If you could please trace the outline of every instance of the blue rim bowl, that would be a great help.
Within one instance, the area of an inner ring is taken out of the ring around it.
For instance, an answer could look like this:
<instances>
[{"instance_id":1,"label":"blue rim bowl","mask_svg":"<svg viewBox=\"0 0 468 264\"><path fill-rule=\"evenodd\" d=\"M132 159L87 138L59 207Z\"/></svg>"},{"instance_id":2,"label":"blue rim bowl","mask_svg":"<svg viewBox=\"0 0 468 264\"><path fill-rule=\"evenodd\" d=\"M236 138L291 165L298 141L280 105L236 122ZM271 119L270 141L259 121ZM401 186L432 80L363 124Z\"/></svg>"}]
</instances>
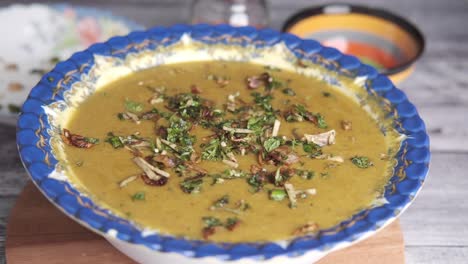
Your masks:
<instances>
[{"instance_id":1,"label":"blue rim bowl","mask_svg":"<svg viewBox=\"0 0 468 264\"><path fill-rule=\"evenodd\" d=\"M311 40L304 40L290 34L283 34L271 29L258 30L251 27L236 28L225 25L175 25L171 27L156 27L146 31L136 31L124 37L115 37L106 42L93 45L87 50L76 53L69 59L59 63L51 72L47 73L33 89L23 107L17 125L17 144L21 159L32 180L49 200L71 218L103 236L112 232L118 240L145 246L153 251L178 253L192 258L211 257L226 260L253 259L268 259L278 256L295 257L311 251L328 252L362 239L379 230L397 218L412 201L424 182L428 170L430 157L429 140L424 123L413 104L409 101L404 92L396 88L389 79L370 66L363 64L355 57L344 55L335 49L321 46L318 42ZM393 127L404 137L396 157L396 165L394 173L384 190L385 204L362 211L332 228L321 230L317 236L303 236L289 241L286 246L281 246L274 242L264 243L217 243L188 239L155 233L150 235L145 234L141 228L122 218L115 216L84 195L68 182L49 176L58 164L50 143L52 126L49 122L45 106L58 102L63 102L64 97L71 86L92 69L96 55L111 57L122 58L130 54L162 47L168 47L180 41L184 35L203 45L227 44L244 47L252 45L258 48L271 47L281 42L298 59L310 62L349 78L364 78L364 89L369 93L382 99L391 110L394 120Z\"/></svg>"}]
</instances>

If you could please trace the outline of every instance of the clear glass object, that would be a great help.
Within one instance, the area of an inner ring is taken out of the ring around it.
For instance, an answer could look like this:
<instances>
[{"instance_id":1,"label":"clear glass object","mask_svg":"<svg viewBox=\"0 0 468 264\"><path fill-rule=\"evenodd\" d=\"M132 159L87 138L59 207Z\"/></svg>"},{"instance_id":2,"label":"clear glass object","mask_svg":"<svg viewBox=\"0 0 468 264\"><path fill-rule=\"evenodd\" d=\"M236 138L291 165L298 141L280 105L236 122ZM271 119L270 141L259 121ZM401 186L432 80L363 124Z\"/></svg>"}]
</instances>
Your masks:
<instances>
[{"instance_id":1,"label":"clear glass object","mask_svg":"<svg viewBox=\"0 0 468 264\"><path fill-rule=\"evenodd\" d=\"M233 26L245 26L250 25L258 28L262 28L268 26L268 14L266 0L195 0L193 3L191 13L191 23L223 24L229 24Z\"/></svg>"}]
</instances>

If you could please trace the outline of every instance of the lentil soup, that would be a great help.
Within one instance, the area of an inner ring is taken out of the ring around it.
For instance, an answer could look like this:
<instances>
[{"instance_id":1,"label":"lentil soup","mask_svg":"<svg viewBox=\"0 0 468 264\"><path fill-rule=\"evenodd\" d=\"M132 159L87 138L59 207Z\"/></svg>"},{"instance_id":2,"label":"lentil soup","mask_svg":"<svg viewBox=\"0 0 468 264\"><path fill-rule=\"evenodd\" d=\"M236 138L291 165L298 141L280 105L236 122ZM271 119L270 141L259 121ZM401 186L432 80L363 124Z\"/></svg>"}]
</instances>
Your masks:
<instances>
[{"instance_id":1,"label":"lentil soup","mask_svg":"<svg viewBox=\"0 0 468 264\"><path fill-rule=\"evenodd\" d=\"M247 63L210 61L163 65L135 73L115 81L98 90L83 102L65 124L62 134L65 143L64 152L72 182L104 207L144 227L158 230L162 233L191 238L227 242L249 242L282 240L332 227L363 209L370 208L383 193L385 185L393 172L392 150L397 146L397 132L389 131L384 135L378 122L356 101L323 81L274 67Z\"/></svg>"}]
</instances>

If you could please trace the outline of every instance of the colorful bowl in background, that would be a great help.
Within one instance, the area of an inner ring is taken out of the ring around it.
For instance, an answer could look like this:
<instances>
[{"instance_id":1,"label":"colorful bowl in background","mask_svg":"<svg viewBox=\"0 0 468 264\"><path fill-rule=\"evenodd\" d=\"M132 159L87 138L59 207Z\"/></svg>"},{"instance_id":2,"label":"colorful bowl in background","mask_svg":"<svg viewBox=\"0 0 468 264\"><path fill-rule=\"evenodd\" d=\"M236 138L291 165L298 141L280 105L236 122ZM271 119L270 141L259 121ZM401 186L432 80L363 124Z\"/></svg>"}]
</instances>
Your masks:
<instances>
[{"instance_id":1,"label":"colorful bowl in background","mask_svg":"<svg viewBox=\"0 0 468 264\"><path fill-rule=\"evenodd\" d=\"M283 27L283 31L291 33L303 38L308 38L320 41L323 45L336 48L344 53L356 56L363 62L373 66L391 78L393 82L397 83L407 78L413 70L415 61L423 54L425 40L419 29L404 18L384 10L361 6L345 4L332 4L313 7L303 10L289 18Z\"/></svg>"}]
</instances>

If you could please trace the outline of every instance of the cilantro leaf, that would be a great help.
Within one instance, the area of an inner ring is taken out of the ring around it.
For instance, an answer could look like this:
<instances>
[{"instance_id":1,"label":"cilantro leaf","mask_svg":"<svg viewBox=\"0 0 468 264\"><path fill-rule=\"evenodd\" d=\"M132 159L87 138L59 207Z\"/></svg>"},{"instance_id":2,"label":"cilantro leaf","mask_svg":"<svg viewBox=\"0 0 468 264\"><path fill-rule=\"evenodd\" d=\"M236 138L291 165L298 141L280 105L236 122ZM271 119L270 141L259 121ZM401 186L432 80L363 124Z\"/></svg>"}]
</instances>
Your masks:
<instances>
[{"instance_id":1,"label":"cilantro leaf","mask_svg":"<svg viewBox=\"0 0 468 264\"><path fill-rule=\"evenodd\" d=\"M143 104L129 100L126 100L125 103L125 107L128 112L137 113L143 111Z\"/></svg>"},{"instance_id":2,"label":"cilantro leaf","mask_svg":"<svg viewBox=\"0 0 468 264\"><path fill-rule=\"evenodd\" d=\"M170 123L167 129L167 135L166 139L171 142L176 144L178 148L177 151L181 159L188 160L193 152L194 151L193 146L195 142L195 136L189 134L189 131L192 125L188 122L176 116L172 116L169 120Z\"/></svg>"},{"instance_id":3,"label":"cilantro leaf","mask_svg":"<svg viewBox=\"0 0 468 264\"><path fill-rule=\"evenodd\" d=\"M362 156L355 156L351 158L352 163L355 165L359 168L370 168L368 167L373 166L373 164L368 157Z\"/></svg>"},{"instance_id":4,"label":"cilantro leaf","mask_svg":"<svg viewBox=\"0 0 468 264\"><path fill-rule=\"evenodd\" d=\"M267 91L271 91L271 90L283 87L283 83L273 78L272 79L270 82L267 82L265 88Z\"/></svg>"},{"instance_id":5,"label":"cilantro leaf","mask_svg":"<svg viewBox=\"0 0 468 264\"><path fill-rule=\"evenodd\" d=\"M120 138L121 137L115 136L111 131L110 133L109 131L108 136L105 141L112 145L113 148L115 149L124 147L124 145Z\"/></svg>"},{"instance_id":6,"label":"cilantro leaf","mask_svg":"<svg viewBox=\"0 0 468 264\"><path fill-rule=\"evenodd\" d=\"M223 159L224 155L221 145L221 142L219 138L216 138L211 140L208 144L202 144L202 146L203 150L201 155L202 159L203 160L207 160L218 161Z\"/></svg>"},{"instance_id":7,"label":"cilantro leaf","mask_svg":"<svg viewBox=\"0 0 468 264\"><path fill-rule=\"evenodd\" d=\"M253 188L253 191L257 192L261 189L263 188L264 182L265 181L263 177L262 177L258 174L253 174L252 176L247 179L247 183Z\"/></svg>"},{"instance_id":8,"label":"cilantro leaf","mask_svg":"<svg viewBox=\"0 0 468 264\"><path fill-rule=\"evenodd\" d=\"M204 217L202 217L202 219L204 223L205 227L210 228L218 226L222 226L223 224L220 219L216 218L217 217L206 216Z\"/></svg>"},{"instance_id":9,"label":"cilantro leaf","mask_svg":"<svg viewBox=\"0 0 468 264\"><path fill-rule=\"evenodd\" d=\"M190 93L181 93L168 98L168 108L173 111L178 113L181 117L192 120L196 120L201 117L202 112L203 108L202 106L203 100L198 95Z\"/></svg>"},{"instance_id":10,"label":"cilantro leaf","mask_svg":"<svg viewBox=\"0 0 468 264\"><path fill-rule=\"evenodd\" d=\"M236 226L240 223L240 220L238 218L234 217L231 217L226 220L225 228L229 230L230 231L234 230Z\"/></svg>"},{"instance_id":11,"label":"cilantro leaf","mask_svg":"<svg viewBox=\"0 0 468 264\"><path fill-rule=\"evenodd\" d=\"M201 178L190 178L185 180L180 183L180 186L183 192L191 194L194 193L199 193L203 184L203 179Z\"/></svg>"},{"instance_id":12,"label":"cilantro leaf","mask_svg":"<svg viewBox=\"0 0 468 264\"><path fill-rule=\"evenodd\" d=\"M228 204L229 204L229 200L230 200L228 195L225 195L223 196L214 202L212 206L210 208L212 209L221 208Z\"/></svg>"},{"instance_id":13,"label":"cilantro leaf","mask_svg":"<svg viewBox=\"0 0 468 264\"><path fill-rule=\"evenodd\" d=\"M295 174L303 178L304 179L310 180L315 176L315 172L314 171L310 171L306 170L295 169Z\"/></svg>"},{"instance_id":14,"label":"cilantro leaf","mask_svg":"<svg viewBox=\"0 0 468 264\"><path fill-rule=\"evenodd\" d=\"M265 127L268 126L272 126L276 118L274 112L269 112L271 113L265 113L265 115L260 116L256 117L252 117L247 120L247 129L253 130L257 136L263 133Z\"/></svg>"},{"instance_id":15,"label":"cilantro leaf","mask_svg":"<svg viewBox=\"0 0 468 264\"><path fill-rule=\"evenodd\" d=\"M322 151L320 146L314 143L303 143L303 151L309 154L310 154L311 157L316 157L322 154Z\"/></svg>"},{"instance_id":16,"label":"cilantro leaf","mask_svg":"<svg viewBox=\"0 0 468 264\"><path fill-rule=\"evenodd\" d=\"M268 94L267 95L263 95L259 94L261 93L255 92L251 94L254 98L254 102L264 110L267 112L272 112L273 110L271 102L273 98L272 96Z\"/></svg>"},{"instance_id":17,"label":"cilantro leaf","mask_svg":"<svg viewBox=\"0 0 468 264\"><path fill-rule=\"evenodd\" d=\"M145 192L139 191L141 192L138 192L134 194L131 197L133 202L134 201L141 201L145 200Z\"/></svg>"},{"instance_id":18,"label":"cilantro leaf","mask_svg":"<svg viewBox=\"0 0 468 264\"><path fill-rule=\"evenodd\" d=\"M283 189L274 189L269 192L269 198L272 200L277 201L281 201L285 199L287 195L286 191Z\"/></svg>"},{"instance_id":19,"label":"cilantro leaf","mask_svg":"<svg viewBox=\"0 0 468 264\"><path fill-rule=\"evenodd\" d=\"M99 139L90 137L85 137L84 140L89 143L93 144L97 144L99 143Z\"/></svg>"},{"instance_id":20,"label":"cilantro leaf","mask_svg":"<svg viewBox=\"0 0 468 264\"><path fill-rule=\"evenodd\" d=\"M281 139L276 137L271 137L273 138L268 138L268 139L264 141L263 145L265 149L267 152L271 152L273 150L277 148L281 145Z\"/></svg>"},{"instance_id":21,"label":"cilantro leaf","mask_svg":"<svg viewBox=\"0 0 468 264\"><path fill-rule=\"evenodd\" d=\"M317 121L317 125L319 128L323 128L324 129L328 127L324 118L321 114L316 114Z\"/></svg>"}]
</instances>

